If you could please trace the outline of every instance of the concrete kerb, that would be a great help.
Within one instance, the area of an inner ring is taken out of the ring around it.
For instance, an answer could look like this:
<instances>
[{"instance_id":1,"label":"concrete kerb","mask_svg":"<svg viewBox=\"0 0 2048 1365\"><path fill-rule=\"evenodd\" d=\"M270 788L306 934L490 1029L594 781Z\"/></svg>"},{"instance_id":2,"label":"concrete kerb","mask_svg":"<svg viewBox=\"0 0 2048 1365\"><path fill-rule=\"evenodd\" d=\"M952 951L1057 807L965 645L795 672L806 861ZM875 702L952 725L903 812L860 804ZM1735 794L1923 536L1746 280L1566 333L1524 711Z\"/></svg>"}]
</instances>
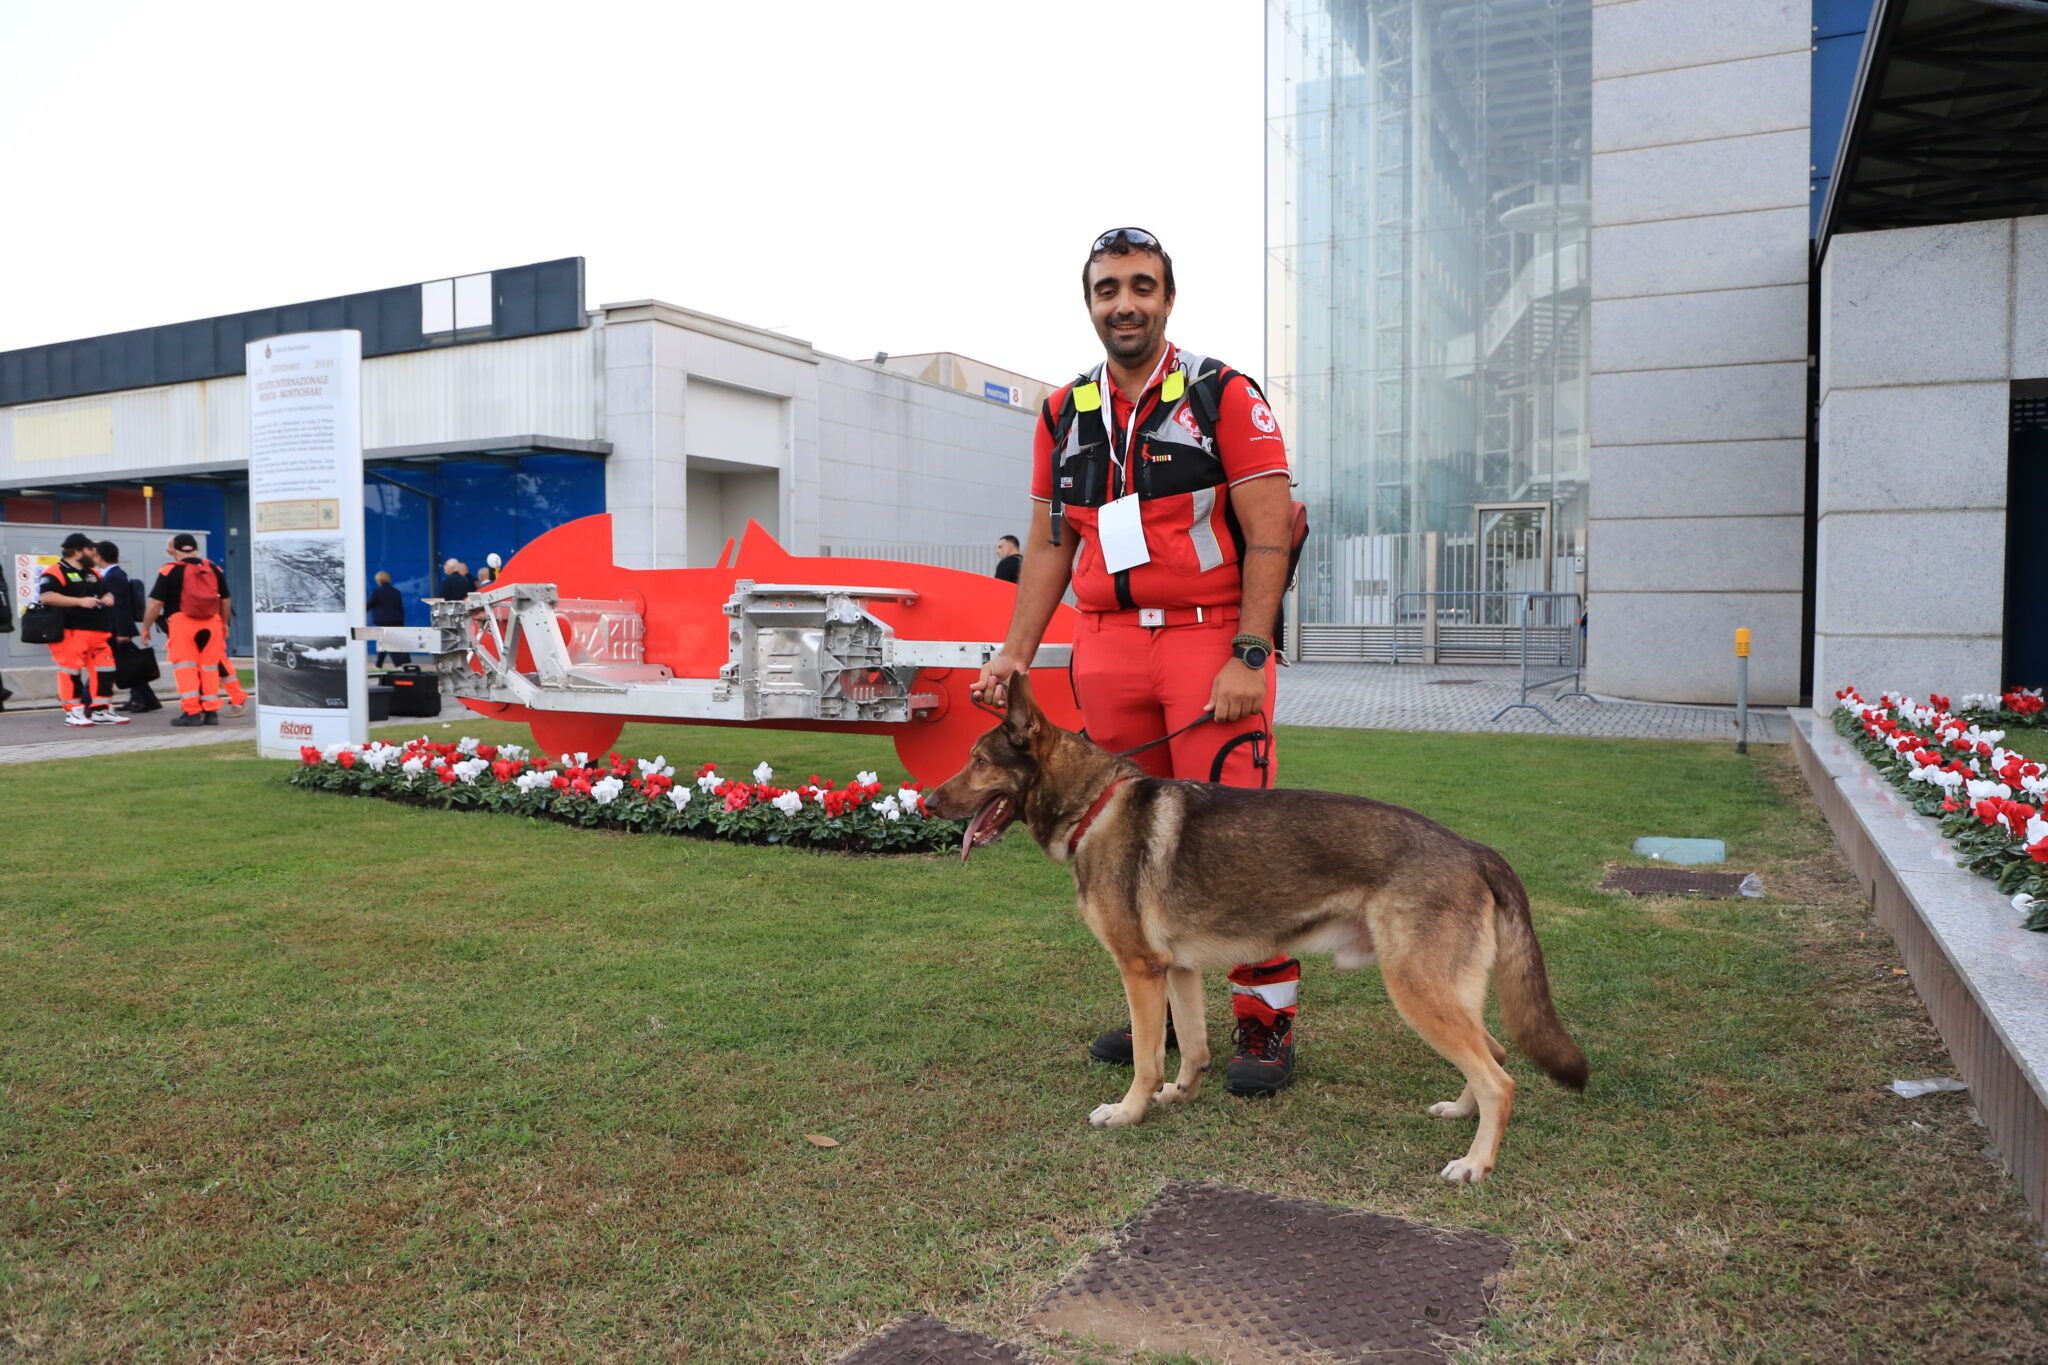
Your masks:
<instances>
[{"instance_id":1,"label":"concrete kerb","mask_svg":"<svg viewBox=\"0 0 2048 1365\"><path fill-rule=\"evenodd\" d=\"M2020 915L1988 880L1960 866L1935 821L1921 815L1819 714L1805 708L1793 713L1793 746L1803 774L1878 919L1899 945L1905 968L1947 1047L1978 1111L2038 1222L2048 1231L2048 936L2023 929Z\"/></svg>"}]
</instances>

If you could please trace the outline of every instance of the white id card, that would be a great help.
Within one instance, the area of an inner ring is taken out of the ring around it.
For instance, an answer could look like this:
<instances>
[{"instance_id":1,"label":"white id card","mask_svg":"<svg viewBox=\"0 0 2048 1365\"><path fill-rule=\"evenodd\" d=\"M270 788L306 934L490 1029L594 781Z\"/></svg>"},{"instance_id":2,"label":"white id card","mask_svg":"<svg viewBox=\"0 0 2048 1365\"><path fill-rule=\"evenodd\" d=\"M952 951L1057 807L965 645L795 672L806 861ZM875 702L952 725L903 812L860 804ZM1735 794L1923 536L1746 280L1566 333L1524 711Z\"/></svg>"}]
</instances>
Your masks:
<instances>
[{"instance_id":1,"label":"white id card","mask_svg":"<svg viewBox=\"0 0 2048 1365\"><path fill-rule=\"evenodd\" d=\"M1102 506L1098 514L1097 527L1106 570L1111 573L1117 573L1149 562L1149 553L1145 542L1139 496L1132 494L1114 500Z\"/></svg>"}]
</instances>

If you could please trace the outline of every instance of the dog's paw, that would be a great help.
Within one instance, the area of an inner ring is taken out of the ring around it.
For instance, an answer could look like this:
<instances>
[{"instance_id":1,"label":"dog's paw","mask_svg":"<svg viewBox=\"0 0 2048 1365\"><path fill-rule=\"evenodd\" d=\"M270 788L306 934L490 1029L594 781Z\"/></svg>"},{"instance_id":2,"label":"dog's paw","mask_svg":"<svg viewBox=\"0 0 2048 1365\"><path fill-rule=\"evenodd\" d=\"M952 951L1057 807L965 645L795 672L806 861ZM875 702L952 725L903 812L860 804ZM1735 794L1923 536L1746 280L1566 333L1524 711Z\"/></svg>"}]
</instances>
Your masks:
<instances>
[{"instance_id":1,"label":"dog's paw","mask_svg":"<svg viewBox=\"0 0 2048 1365\"><path fill-rule=\"evenodd\" d=\"M1152 1097L1154 1102L1164 1104L1184 1103L1193 1099L1195 1092L1192 1087L1184 1088L1177 1082L1170 1082L1163 1085Z\"/></svg>"},{"instance_id":2,"label":"dog's paw","mask_svg":"<svg viewBox=\"0 0 2048 1365\"><path fill-rule=\"evenodd\" d=\"M1441 1178L1452 1183L1467 1184L1476 1184L1485 1179L1492 1169L1490 1165L1484 1165L1469 1157L1461 1157L1447 1164L1440 1173Z\"/></svg>"},{"instance_id":3,"label":"dog's paw","mask_svg":"<svg viewBox=\"0 0 2048 1365\"><path fill-rule=\"evenodd\" d=\"M1120 1103L1106 1103L1097 1107L1089 1116L1090 1126L1098 1128L1114 1128L1126 1126L1136 1121L1134 1117L1127 1114Z\"/></svg>"},{"instance_id":4,"label":"dog's paw","mask_svg":"<svg viewBox=\"0 0 2048 1365\"><path fill-rule=\"evenodd\" d=\"M1442 1119L1460 1119L1469 1117L1476 1112L1476 1103L1460 1100L1434 1103L1428 1106L1427 1112L1432 1116Z\"/></svg>"}]
</instances>

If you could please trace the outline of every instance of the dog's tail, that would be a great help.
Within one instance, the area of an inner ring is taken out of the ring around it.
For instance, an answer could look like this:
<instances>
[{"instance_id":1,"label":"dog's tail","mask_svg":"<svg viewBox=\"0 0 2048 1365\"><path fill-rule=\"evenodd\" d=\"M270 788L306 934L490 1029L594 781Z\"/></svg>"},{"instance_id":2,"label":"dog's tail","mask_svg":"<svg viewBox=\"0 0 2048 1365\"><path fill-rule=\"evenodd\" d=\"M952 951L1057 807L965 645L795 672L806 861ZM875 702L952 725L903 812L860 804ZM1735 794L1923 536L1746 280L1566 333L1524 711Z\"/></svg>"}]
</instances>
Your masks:
<instances>
[{"instance_id":1,"label":"dog's tail","mask_svg":"<svg viewBox=\"0 0 2048 1365\"><path fill-rule=\"evenodd\" d=\"M1517 1047L1560 1083L1574 1090L1584 1090L1588 1076L1587 1058L1566 1031L1554 1008L1542 951L1535 935L1526 891L1518 876L1500 855L1482 846L1480 867L1494 898L1497 947L1495 980L1507 1029Z\"/></svg>"}]
</instances>

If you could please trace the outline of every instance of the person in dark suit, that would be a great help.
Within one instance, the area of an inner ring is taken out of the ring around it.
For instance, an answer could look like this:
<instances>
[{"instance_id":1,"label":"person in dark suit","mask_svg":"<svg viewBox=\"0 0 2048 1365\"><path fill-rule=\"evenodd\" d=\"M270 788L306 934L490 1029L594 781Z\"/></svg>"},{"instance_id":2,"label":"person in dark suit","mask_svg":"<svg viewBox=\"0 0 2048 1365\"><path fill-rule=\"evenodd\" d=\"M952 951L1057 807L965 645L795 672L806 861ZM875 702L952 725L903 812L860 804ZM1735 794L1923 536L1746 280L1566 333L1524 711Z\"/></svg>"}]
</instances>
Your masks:
<instances>
[{"instance_id":1,"label":"person in dark suit","mask_svg":"<svg viewBox=\"0 0 2048 1365\"><path fill-rule=\"evenodd\" d=\"M999 580L1014 583L1018 583L1023 560L1020 543L1015 537L1006 535L997 541L998 563L994 575Z\"/></svg>"},{"instance_id":2,"label":"person in dark suit","mask_svg":"<svg viewBox=\"0 0 2048 1365\"><path fill-rule=\"evenodd\" d=\"M403 626L406 620L403 601L388 572L378 571L375 576L375 586L365 607L371 624L375 626ZM387 652L380 641L374 661L376 666L384 666L387 660L394 664L404 665L410 662L410 654L406 652Z\"/></svg>"},{"instance_id":3,"label":"person in dark suit","mask_svg":"<svg viewBox=\"0 0 2048 1365\"><path fill-rule=\"evenodd\" d=\"M139 652L134 639L139 632L139 619L146 606L146 591L140 582L132 578L119 566L119 547L112 541L100 541L94 549L101 566L101 576L114 603L108 610L116 669L125 665L130 656ZM129 701L115 709L135 714L143 714L164 709L147 680L131 686Z\"/></svg>"},{"instance_id":4,"label":"person in dark suit","mask_svg":"<svg viewBox=\"0 0 2048 1365\"><path fill-rule=\"evenodd\" d=\"M475 590L475 585L462 562L451 557L444 563L442 579L438 596L443 600L454 601L463 600Z\"/></svg>"}]
</instances>

